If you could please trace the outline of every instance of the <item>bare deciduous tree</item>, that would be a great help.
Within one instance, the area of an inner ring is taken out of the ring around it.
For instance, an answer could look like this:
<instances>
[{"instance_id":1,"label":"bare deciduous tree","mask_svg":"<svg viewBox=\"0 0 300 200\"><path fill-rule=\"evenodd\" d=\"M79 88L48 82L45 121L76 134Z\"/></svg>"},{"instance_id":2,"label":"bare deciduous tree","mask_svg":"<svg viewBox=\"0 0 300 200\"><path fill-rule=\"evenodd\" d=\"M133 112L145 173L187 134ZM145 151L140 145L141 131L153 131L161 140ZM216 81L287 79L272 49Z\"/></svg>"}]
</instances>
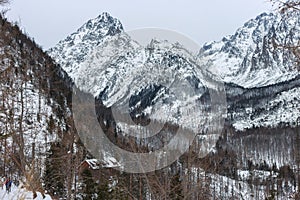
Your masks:
<instances>
[{"instance_id":1,"label":"bare deciduous tree","mask_svg":"<svg viewBox=\"0 0 300 200\"><path fill-rule=\"evenodd\" d=\"M300 11L300 1L298 0L285 0L287 1L281 0L270 0L273 4L274 5L277 7L278 7L279 11L284 14L285 13L291 11Z\"/></svg>"},{"instance_id":2,"label":"bare deciduous tree","mask_svg":"<svg viewBox=\"0 0 300 200\"><path fill-rule=\"evenodd\" d=\"M300 0L270 0L270 1L277 10L282 14L283 18L282 20L288 20L289 16L294 13L299 13L300 9ZM297 41L299 42L294 44L286 43L279 43L273 39L272 38L272 43L275 49L276 48L280 48L285 49L291 52L295 56L296 60L296 61L295 65L298 66L297 69L300 70L300 66L299 68L300 62L300 41Z\"/></svg>"}]
</instances>

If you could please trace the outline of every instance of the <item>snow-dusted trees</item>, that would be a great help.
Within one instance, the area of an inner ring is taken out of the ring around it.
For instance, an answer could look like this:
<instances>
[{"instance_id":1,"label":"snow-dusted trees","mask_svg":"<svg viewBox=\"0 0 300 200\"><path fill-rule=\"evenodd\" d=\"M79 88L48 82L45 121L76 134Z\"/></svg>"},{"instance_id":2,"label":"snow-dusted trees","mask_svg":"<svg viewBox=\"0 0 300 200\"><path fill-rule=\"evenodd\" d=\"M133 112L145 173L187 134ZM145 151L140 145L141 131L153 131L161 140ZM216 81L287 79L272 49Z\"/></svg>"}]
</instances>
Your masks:
<instances>
[{"instance_id":1,"label":"snow-dusted trees","mask_svg":"<svg viewBox=\"0 0 300 200\"><path fill-rule=\"evenodd\" d=\"M43 192L43 187L41 177L44 173L45 169L46 152L50 149L51 143L57 140L64 142L64 148L61 152L65 156L60 158L58 153L56 156L63 162L63 167L69 169L64 171L65 177L63 188L69 198L71 198L75 177L76 170L79 162L74 152L75 146L75 132L71 117L68 108L70 108L71 84L60 68L54 64L50 57L45 54L32 40L22 33L18 26L7 22L4 18L0 17L0 84L0 158L0 177L5 176L11 176L16 183L20 181L31 191L39 191Z\"/></svg>"}]
</instances>

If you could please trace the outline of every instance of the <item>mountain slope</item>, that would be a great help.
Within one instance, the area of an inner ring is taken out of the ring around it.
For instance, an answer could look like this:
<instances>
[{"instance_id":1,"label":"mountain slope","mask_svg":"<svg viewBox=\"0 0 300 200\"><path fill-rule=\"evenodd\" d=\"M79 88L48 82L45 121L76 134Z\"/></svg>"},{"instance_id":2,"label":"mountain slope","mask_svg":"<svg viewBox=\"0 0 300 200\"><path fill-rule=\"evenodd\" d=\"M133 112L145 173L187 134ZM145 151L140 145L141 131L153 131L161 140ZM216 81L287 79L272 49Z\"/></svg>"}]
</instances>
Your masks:
<instances>
[{"instance_id":1,"label":"mountain slope","mask_svg":"<svg viewBox=\"0 0 300 200\"><path fill-rule=\"evenodd\" d=\"M0 152L0 164L1 176L11 176L16 184L23 180L28 190L44 192L40 178L44 175L46 155L50 148L52 142L65 141L66 132L71 137L73 129L69 127L71 125L71 118L70 105L72 81L64 71L44 52L27 36L22 33L18 26L12 24L0 16L0 56L1 60L0 69L0 92L1 96L0 101L0 141L1 145Z\"/></svg>"},{"instance_id":2,"label":"mountain slope","mask_svg":"<svg viewBox=\"0 0 300 200\"><path fill-rule=\"evenodd\" d=\"M238 130L243 130L258 127L272 127L291 126L295 127L300 121L299 115L300 107L299 91L300 83L300 77L299 75L288 81L282 82L272 85L261 87L248 89L232 84L226 84L226 92L228 107L228 115L227 120Z\"/></svg>"},{"instance_id":3,"label":"mountain slope","mask_svg":"<svg viewBox=\"0 0 300 200\"><path fill-rule=\"evenodd\" d=\"M70 35L65 39L61 41L54 47L48 50L49 55L55 59L63 68L73 80L75 80L78 69L79 64L85 60L87 56L91 53L93 49L104 41L106 37L112 36L123 31L123 27L119 20L115 19L107 13L103 13L96 18L88 21L75 32Z\"/></svg>"},{"instance_id":4,"label":"mountain slope","mask_svg":"<svg viewBox=\"0 0 300 200\"><path fill-rule=\"evenodd\" d=\"M161 83L155 83L152 77L139 77L143 75L148 75L152 68L147 66L160 65L163 69L165 65L178 66L167 72L166 79L173 77L177 72L184 76L189 83L181 96L191 96L193 92L186 89L193 84L194 89L205 85L202 75L208 71L213 76L219 77L226 82L227 99L230 106L228 112L228 120L239 130L253 127L268 126L273 127L283 123L292 124L297 123L297 116L298 100L288 100L288 95L297 96L297 84L288 88L282 85L296 83L290 80L297 79L297 74L294 55L285 49L275 47L271 42L281 44L295 44L300 36L299 24L300 17L296 14L290 16L288 20L277 14L261 14L256 18L249 21L233 35L225 38L220 42L215 42L205 45L200 51L199 56L201 63L201 67L192 67L191 63L184 64L183 60L188 60L189 54L181 52L174 46L165 41L152 41L145 50L137 43L131 42L128 36L106 36L87 42L76 42L81 34L86 38L99 32L103 33L110 29L119 31L113 33L122 33L120 22L105 13L94 20L93 26L86 26L89 22L65 40L59 43L49 51L53 58L65 68L79 88L96 96L100 96L106 106L112 106L122 97L128 95L131 99L148 93L143 99L152 98L147 101L133 101L128 99L123 102L123 109L126 102L131 102L130 107L131 111L140 110L139 114L148 115L152 113L155 119L162 120L169 118L174 122L187 124L190 128L193 123L189 117L185 117L182 113L190 113L191 107L180 108L187 99L179 103L174 99L166 101L169 97L162 97L168 92L161 88ZM243 104L234 105L238 98L234 93L240 94L239 90L243 91ZM83 58L80 54L69 55L69 52L85 51L90 53ZM285 102L292 103L293 114L289 114ZM172 102L173 107L165 103L161 105L157 99L164 99L163 102ZM111 20L103 26L102 18ZM160 106L164 109L158 109L166 114L159 113L154 114ZM191 72L198 68L202 72L197 74ZM254 103L250 104L245 102L250 98ZM142 103L143 105L136 107L133 103L137 104ZM258 91L263 93L259 95L253 95ZM259 104L257 99L262 99L263 103ZM209 98L208 90L205 98ZM278 91L272 95L270 91ZM201 97L200 93L204 94L204 90L197 95ZM96 31L95 27L102 27Z\"/></svg>"},{"instance_id":5,"label":"mountain slope","mask_svg":"<svg viewBox=\"0 0 300 200\"><path fill-rule=\"evenodd\" d=\"M300 14L297 12L287 16L281 16L280 14L268 13L269 14L264 13L251 20L244 24L244 26L238 29L234 35L228 36L223 38L222 41L209 43L205 44L199 52L199 58L209 63L207 69L212 73L216 75L226 82L236 84L246 88L259 87L282 82L294 78L297 74L296 57L288 50L280 47L275 48L276 45L286 45L288 46L297 45L300 38Z\"/></svg>"}]
</instances>

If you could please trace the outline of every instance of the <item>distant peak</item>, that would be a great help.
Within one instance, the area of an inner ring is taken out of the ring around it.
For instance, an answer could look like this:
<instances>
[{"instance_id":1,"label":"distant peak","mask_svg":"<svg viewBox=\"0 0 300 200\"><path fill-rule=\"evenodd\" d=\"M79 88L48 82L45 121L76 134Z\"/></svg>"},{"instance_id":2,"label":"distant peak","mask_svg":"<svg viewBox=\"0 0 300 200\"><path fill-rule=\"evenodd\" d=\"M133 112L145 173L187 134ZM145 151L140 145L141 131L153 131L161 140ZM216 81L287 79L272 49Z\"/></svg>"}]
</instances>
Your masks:
<instances>
[{"instance_id":1,"label":"distant peak","mask_svg":"<svg viewBox=\"0 0 300 200\"><path fill-rule=\"evenodd\" d=\"M175 47L175 48L179 47L183 47L180 43L176 42L174 43L170 41L163 39L156 38L152 38L149 44L148 43L148 47L158 49L163 49L165 50L170 49Z\"/></svg>"},{"instance_id":2,"label":"distant peak","mask_svg":"<svg viewBox=\"0 0 300 200\"><path fill-rule=\"evenodd\" d=\"M66 39L60 41L56 46L52 48L48 51L51 56L56 58L56 61L63 66L64 70L73 78L71 72L73 73L79 69L79 65L93 50L97 46L102 43L105 39L107 37L113 36L120 33L124 30L122 25L120 21L116 18L112 17L109 13L104 12L97 17L89 20L78 29L67 37Z\"/></svg>"},{"instance_id":3,"label":"distant peak","mask_svg":"<svg viewBox=\"0 0 300 200\"><path fill-rule=\"evenodd\" d=\"M103 12L103 13L98 16L100 17L113 17L107 12Z\"/></svg>"},{"instance_id":4,"label":"distant peak","mask_svg":"<svg viewBox=\"0 0 300 200\"><path fill-rule=\"evenodd\" d=\"M104 12L97 17L89 20L77 30L78 31L70 35L78 34L81 35L90 35L88 34L96 35L94 34L101 36L100 38L105 35L113 35L117 33L119 33L123 31L123 27L120 21L116 18L112 17L109 13L105 12Z\"/></svg>"},{"instance_id":5,"label":"distant peak","mask_svg":"<svg viewBox=\"0 0 300 200\"><path fill-rule=\"evenodd\" d=\"M110 20L115 19L115 18L111 16L108 12L103 12L103 13L99 15L96 19L97 19L101 21L106 21Z\"/></svg>"},{"instance_id":6,"label":"distant peak","mask_svg":"<svg viewBox=\"0 0 300 200\"><path fill-rule=\"evenodd\" d=\"M264 12L262 13L256 17L257 19L260 18L268 16L273 16L274 14L272 12L268 13L269 12Z\"/></svg>"}]
</instances>

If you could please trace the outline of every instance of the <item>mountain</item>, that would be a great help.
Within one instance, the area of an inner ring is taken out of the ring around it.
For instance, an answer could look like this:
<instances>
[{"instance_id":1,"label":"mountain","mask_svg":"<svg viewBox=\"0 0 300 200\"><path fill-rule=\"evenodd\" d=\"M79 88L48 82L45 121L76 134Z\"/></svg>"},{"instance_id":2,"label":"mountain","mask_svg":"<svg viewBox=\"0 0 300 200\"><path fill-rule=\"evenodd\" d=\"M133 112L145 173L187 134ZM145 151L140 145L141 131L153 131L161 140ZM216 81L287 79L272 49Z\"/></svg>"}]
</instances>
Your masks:
<instances>
[{"instance_id":1,"label":"mountain","mask_svg":"<svg viewBox=\"0 0 300 200\"><path fill-rule=\"evenodd\" d=\"M135 117L142 116L151 116L152 119L164 122L167 118L170 123L179 124L183 124L194 131L199 132L194 125L194 120L202 121L203 117L197 114L202 110L200 103L202 96L208 89L206 86L208 80L205 80L204 74L199 67L193 63L197 62L196 58L179 45L169 43L165 41L152 40L149 45L145 48L141 46L125 33L108 39L93 50L95 51L83 62L79 71L79 75L75 83L78 87L84 91L92 94L96 97L100 98L106 107L118 107L121 111L125 112L129 109L131 115ZM187 116L194 115L193 119Z\"/></svg>"},{"instance_id":2,"label":"mountain","mask_svg":"<svg viewBox=\"0 0 300 200\"><path fill-rule=\"evenodd\" d=\"M134 117L151 115L152 119L164 121L168 118L168 121L175 124L185 124L185 127L198 131L194 125L193 120L203 120L199 118L192 119L187 116L199 112L196 108L196 99L200 99L205 90L205 83L199 78L204 76L200 68L196 67L197 59L179 45L171 44L166 41L152 40L146 48L143 47L128 36L123 30L120 22L104 12L103 14L85 24L77 31L58 43L55 47L49 49L49 53L66 71L73 79L77 87L84 91L92 94L101 99L106 107L110 107L119 103L119 109L125 111L128 103L131 111L136 116ZM85 52L84 53L73 53L75 52Z\"/></svg>"},{"instance_id":3,"label":"mountain","mask_svg":"<svg viewBox=\"0 0 300 200\"><path fill-rule=\"evenodd\" d=\"M294 55L287 49L280 47L280 45L292 46L297 45L300 37L300 14L297 12L287 16L283 16L277 13L264 13L245 23L243 27L239 28L234 35L224 37L221 41L206 43L199 52L199 57L208 63L206 66L209 71L228 83L233 83L246 88L260 87L286 81L295 77L298 73L296 59Z\"/></svg>"},{"instance_id":4,"label":"mountain","mask_svg":"<svg viewBox=\"0 0 300 200\"><path fill-rule=\"evenodd\" d=\"M246 23L234 35L225 37L219 42L206 43L200 50L198 56L194 56L180 45L154 39L145 46L141 45L124 32L122 26L118 20L105 13L90 22L91 26L84 25L77 31L48 51L52 58L66 70L78 88L96 99L98 119L104 130L111 134L110 139L116 143L128 141L126 133L137 133L142 132L124 116L128 111L133 122L146 125L150 119L156 125L164 124L165 130L159 133L157 137L142 140L138 138L133 141L150 151L158 149L166 143L179 124L186 132L190 131L198 133L196 148L191 148L196 158L189 169L185 160L176 162L170 170L189 171L191 180L210 177L205 188L212 197L229 199L231 195L238 199L264 199L276 193L279 199L285 199L296 191L300 181L296 179L299 163L297 159L299 147L299 119L300 102L299 95L300 77L297 70L297 60L292 53L285 48L281 48L279 44L294 45L299 41L299 13L288 15L288 19L278 14L262 14ZM217 138L207 138L207 129L219 128L217 123L219 119L224 126L221 134L217 134ZM206 154L199 156L200 143L205 144ZM226 100L220 95L215 98L214 94L222 94L225 91ZM132 143L127 142L125 146L130 147ZM89 35L99 35L99 37L89 37ZM203 190L195 186L195 191ZM278 191L273 191L274 187L279 187ZM280 187L284 183L288 186ZM220 78L225 83L220 83ZM227 107L227 113L223 111ZM148 132L143 133L148 136Z\"/></svg>"},{"instance_id":5,"label":"mountain","mask_svg":"<svg viewBox=\"0 0 300 200\"><path fill-rule=\"evenodd\" d=\"M245 23L243 27L239 28L234 35L224 37L221 41L208 43L201 48L198 56L205 64L206 70L212 74L225 82L228 107L228 121L238 130L243 130L255 127L275 127L284 124L288 124L295 127L299 122L299 101L297 97L299 94L299 85L298 60L290 50L279 45L284 45L288 47L297 45L300 37L300 14L297 12L289 15L283 15L276 13L264 13Z\"/></svg>"},{"instance_id":6,"label":"mountain","mask_svg":"<svg viewBox=\"0 0 300 200\"><path fill-rule=\"evenodd\" d=\"M300 36L299 27L300 19L297 13L287 19L278 14L264 13L249 21L233 35L225 37L222 41L209 43L203 46L200 50L198 57L201 63L200 68L188 62L183 62L190 57L189 53L184 53L180 48L165 41L154 40L144 49L137 43L132 42L129 37L123 31L122 26L118 20L105 13L86 23L77 31L58 43L55 47L50 49L49 53L69 74L79 88L96 96L101 96L105 106L111 107L120 99L128 95L132 100L136 96L147 94L144 99L151 98L139 107L131 103L130 109L134 112L142 108L144 116L151 113L153 118L159 120L164 120L170 116L171 122L184 124L188 127L192 127L193 123L187 116L191 114L191 104L182 107L186 99L171 106L175 102L161 84L154 81L152 76L140 78L155 68L146 66L159 64L166 70L168 65L174 67L172 72L163 72L168 74L165 78L170 81L177 73L186 75L185 79L194 90L198 93L198 97L204 94L205 85L199 76L216 77L224 81L227 93L228 113L228 121L238 130L254 127L273 127L283 123L296 124L298 120L297 113L298 102L297 98L290 99L291 96L298 96L297 86L298 72L295 64L297 60L291 52L282 48L275 48L275 44L283 44L290 45L295 44ZM185 90L181 96L191 96L193 91ZM243 93L241 103L237 104L237 95ZM86 52L85 56L72 52ZM196 58L191 58L196 63L200 63ZM108 32L107 30L115 30L109 32L114 34L102 34ZM89 35L100 35L98 39ZM118 39L124 43L115 43ZM131 99L124 100L123 105ZM83 37L82 41L75 38ZM93 40L88 40L84 38L93 38ZM206 92L206 99L210 95ZM289 88L282 86L288 84ZM141 102L134 100L135 104ZM181 113L190 113L185 115Z\"/></svg>"},{"instance_id":7,"label":"mountain","mask_svg":"<svg viewBox=\"0 0 300 200\"><path fill-rule=\"evenodd\" d=\"M48 52L50 56L54 58L59 63L72 79L76 79L76 75L79 67L79 64L85 60L88 55L92 52L93 48L102 43L107 37L112 36L123 31L123 27L119 20L115 19L107 13L103 13L103 14L94 19L92 19L87 22L75 32L70 35L65 39L59 42L55 47L51 48Z\"/></svg>"}]
</instances>

